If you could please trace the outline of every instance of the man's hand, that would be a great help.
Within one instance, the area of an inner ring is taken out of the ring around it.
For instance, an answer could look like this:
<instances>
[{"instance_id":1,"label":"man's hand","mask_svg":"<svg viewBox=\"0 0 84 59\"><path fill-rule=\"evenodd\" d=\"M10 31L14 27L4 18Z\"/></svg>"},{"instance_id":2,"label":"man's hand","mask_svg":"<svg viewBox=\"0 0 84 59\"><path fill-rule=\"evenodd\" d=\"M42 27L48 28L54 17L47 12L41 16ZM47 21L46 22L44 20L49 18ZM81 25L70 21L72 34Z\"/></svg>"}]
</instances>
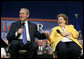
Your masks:
<instances>
[{"instance_id":1,"label":"man's hand","mask_svg":"<svg viewBox=\"0 0 84 59\"><path fill-rule=\"evenodd\" d=\"M48 40L51 41L50 38L50 34L48 30L46 31L44 31L44 33Z\"/></svg>"},{"instance_id":2,"label":"man's hand","mask_svg":"<svg viewBox=\"0 0 84 59\"><path fill-rule=\"evenodd\" d=\"M48 38L50 35L49 31L47 30L48 31L44 31L45 36Z\"/></svg>"},{"instance_id":3,"label":"man's hand","mask_svg":"<svg viewBox=\"0 0 84 59\"><path fill-rule=\"evenodd\" d=\"M17 34L21 34L23 32L23 28L20 28L17 32Z\"/></svg>"}]
</instances>

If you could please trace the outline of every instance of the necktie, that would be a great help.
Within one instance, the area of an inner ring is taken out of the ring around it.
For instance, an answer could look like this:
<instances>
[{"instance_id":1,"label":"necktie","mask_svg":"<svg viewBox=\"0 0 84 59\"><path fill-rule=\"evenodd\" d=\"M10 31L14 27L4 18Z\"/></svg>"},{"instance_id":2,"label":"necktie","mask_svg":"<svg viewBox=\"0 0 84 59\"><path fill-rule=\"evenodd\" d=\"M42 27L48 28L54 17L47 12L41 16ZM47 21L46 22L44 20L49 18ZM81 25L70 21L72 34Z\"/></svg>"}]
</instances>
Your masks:
<instances>
[{"instance_id":1,"label":"necktie","mask_svg":"<svg viewBox=\"0 0 84 59\"><path fill-rule=\"evenodd\" d=\"M26 44L27 43L27 39L26 30L25 23L24 25L23 34L22 32L23 36L23 43Z\"/></svg>"}]
</instances>

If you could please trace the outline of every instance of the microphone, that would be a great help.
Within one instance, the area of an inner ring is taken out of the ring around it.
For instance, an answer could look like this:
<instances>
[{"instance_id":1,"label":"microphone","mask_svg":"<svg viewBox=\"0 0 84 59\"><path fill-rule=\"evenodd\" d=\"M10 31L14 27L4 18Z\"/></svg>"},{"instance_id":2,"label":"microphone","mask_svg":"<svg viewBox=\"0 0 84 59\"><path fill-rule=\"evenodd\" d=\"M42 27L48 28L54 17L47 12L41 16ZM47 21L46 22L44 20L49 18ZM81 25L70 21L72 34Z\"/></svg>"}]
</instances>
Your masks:
<instances>
[{"instance_id":1,"label":"microphone","mask_svg":"<svg viewBox=\"0 0 84 59\"><path fill-rule=\"evenodd\" d=\"M56 31L63 36L60 31L60 30L57 29ZM65 35L64 37L66 37Z\"/></svg>"},{"instance_id":2,"label":"microphone","mask_svg":"<svg viewBox=\"0 0 84 59\"><path fill-rule=\"evenodd\" d=\"M56 31L60 34L61 34L60 30L57 29Z\"/></svg>"},{"instance_id":3,"label":"microphone","mask_svg":"<svg viewBox=\"0 0 84 59\"><path fill-rule=\"evenodd\" d=\"M25 27L24 26L24 21L21 21L21 28Z\"/></svg>"}]
</instances>

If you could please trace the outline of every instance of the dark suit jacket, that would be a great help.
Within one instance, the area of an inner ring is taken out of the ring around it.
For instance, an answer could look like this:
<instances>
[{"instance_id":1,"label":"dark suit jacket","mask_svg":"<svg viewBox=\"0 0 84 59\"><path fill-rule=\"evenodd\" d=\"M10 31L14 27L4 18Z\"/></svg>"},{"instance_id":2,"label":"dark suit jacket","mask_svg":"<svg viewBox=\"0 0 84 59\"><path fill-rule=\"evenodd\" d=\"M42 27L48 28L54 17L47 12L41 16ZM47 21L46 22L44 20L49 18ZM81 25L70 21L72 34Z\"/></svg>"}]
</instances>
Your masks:
<instances>
[{"instance_id":1,"label":"dark suit jacket","mask_svg":"<svg viewBox=\"0 0 84 59\"><path fill-rule=\"evenodd\" d=\"M32 42L34 42L35 38L42 39L46 39L46 36L42 33L40 33L37 29L37 25L33 23L32 24L29 20L28 23L29 29L29 33L31 41ZM17 40L20 35L19 34L16 38L15 36L15 32L18 31L19 28L21 28L21 21L17 21L17 22L11 24L10 30L7 36L8 41L11 42L13 40Z\"/></svg>"},{"instance_id":2,"label":"dark suit jacket","mask_svg":"<svg viewBox=\"0 0 84 59\"><path fill-rule=\"evenodd\" d=\"M8 46L3 40L2 38L1 40L1 47L7 47Z\"/></svg>"}]
</instances>

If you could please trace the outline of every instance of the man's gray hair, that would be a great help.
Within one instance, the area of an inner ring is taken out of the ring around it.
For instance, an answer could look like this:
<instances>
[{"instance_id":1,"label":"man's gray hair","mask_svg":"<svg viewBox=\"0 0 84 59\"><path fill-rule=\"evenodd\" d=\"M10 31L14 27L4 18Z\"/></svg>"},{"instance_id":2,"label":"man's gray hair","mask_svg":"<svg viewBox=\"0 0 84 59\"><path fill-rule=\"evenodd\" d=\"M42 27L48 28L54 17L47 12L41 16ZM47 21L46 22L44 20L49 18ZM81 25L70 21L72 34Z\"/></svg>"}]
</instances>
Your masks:
<instances>
[{"instance_id":1,"label":"man's gray hair","mask_svg":"<svg viewBox=\"0 0 84 59\"><path fill-rule=\"evenodd\" d=\"M24 9L25 11L26 9L27 14L31 14L29 13L29 9L25 8L21 8L20 10Z\"/></svg>"}]
</instances>

